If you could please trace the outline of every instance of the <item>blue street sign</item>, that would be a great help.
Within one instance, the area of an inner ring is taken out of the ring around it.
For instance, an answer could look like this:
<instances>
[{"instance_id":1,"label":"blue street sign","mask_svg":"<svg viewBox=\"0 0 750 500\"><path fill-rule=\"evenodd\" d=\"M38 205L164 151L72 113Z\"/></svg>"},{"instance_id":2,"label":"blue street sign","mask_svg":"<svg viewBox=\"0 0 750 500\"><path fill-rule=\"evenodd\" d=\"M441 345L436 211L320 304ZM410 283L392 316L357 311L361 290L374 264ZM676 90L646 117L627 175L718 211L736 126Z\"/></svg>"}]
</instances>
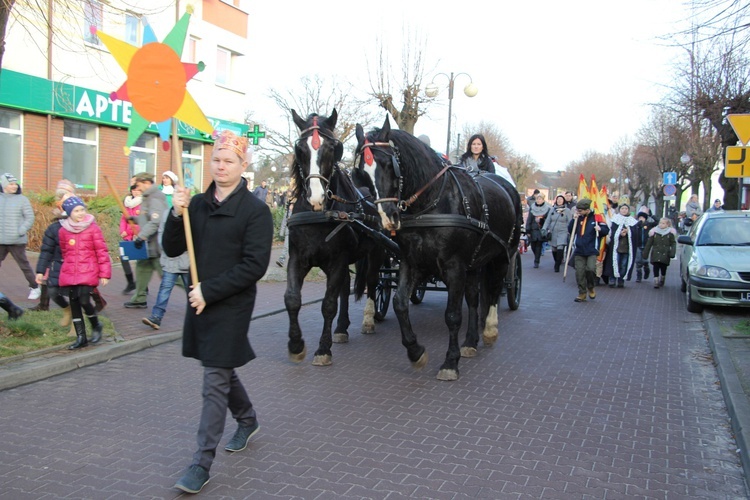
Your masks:
<instances>
[{"instance_id":1,"label":"blue street sign","mask_svg":"<svg viewBox=\"0 0 750 500\"><path fill-rule=\"evenodd\" d=\"M675 172L664 172L663 175L663 184L666 185L672 185L677 184L677 173Z\"/></svg>"}]
</instances>

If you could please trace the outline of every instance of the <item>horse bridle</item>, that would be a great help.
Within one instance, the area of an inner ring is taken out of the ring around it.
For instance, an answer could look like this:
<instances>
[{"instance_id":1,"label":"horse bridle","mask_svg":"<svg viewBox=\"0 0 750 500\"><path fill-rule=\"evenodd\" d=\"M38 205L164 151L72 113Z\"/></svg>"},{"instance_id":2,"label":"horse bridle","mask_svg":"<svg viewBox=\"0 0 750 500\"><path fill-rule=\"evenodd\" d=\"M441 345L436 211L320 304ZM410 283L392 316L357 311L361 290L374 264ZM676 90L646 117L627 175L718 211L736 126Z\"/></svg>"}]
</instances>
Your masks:
<instances>
[{"instance_id":1,"label":"horse bridle","mask_svg":"<svg viewBox=\"0 0 750 500\"><path fill-rule=\"evenodd\" d=\"M305 136L308 132L312 132L312 146L316 151L320 146L320 135L327 139L331 140L334 144L334 152L337 146L342 147L342 143L329 132L318 125L318 117L314 115L312 126L300 131L300 136L296 143L302 143L310 136ZM323 184L326 191L326 198L336 201L353 204L357 202L348 202L331 192L330 187L330 179L320 174L310 174L303 179L303 189L307 195L308 193L307 187L311 179L319 179ZM331 178L336 173L338 161L334 159L334 163L331 175Z\"/></svg>"},{"instance_id":2,"label":"horse bridle","mask_svg":"<svg viewBox=\"0 0 750 500\"><path fill-rule=\"evenodd\" d=\"M390 148L392 152L391 156L394 173L398 179L398 197L379 198L374 201L375 205L390 202L395 203L401 212L405 212L430 186L444 175L454 165L447 165L413 195L405 200L402 198L403 190L403 177L401 173L399 161L400 153L397 147L392 141L386 142L380 142L374 141L366 136L365 140L370 142L365 142L361 149L361 154L366 164L371 165L374 160L374 156L372 155L371 148Z\"/></svg>"}]
</instances>

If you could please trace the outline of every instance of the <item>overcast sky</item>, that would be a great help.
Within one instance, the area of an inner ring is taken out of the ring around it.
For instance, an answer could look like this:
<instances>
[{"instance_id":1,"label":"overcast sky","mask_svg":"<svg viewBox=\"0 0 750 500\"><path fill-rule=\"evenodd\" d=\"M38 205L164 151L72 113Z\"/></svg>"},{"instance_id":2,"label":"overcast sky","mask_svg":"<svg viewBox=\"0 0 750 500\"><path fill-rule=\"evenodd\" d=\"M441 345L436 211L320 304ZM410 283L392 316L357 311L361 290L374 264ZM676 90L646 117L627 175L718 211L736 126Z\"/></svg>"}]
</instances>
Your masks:
<instances>
[{"instance_id":1,"label":"overcast sky","mask_svg":"<svg viewBox=\"0 0 750 500\"><path fill-rule=\"evenodd\" d=\"M474 99L462 94L469 78L458 76L453 103L453 136L466 125L485 120L496 124L517 152L531 155L545 171L560 170L589 150L607 152L621 137L632 139L649 114L648 104L659 100L670 83L673 61L680 55L678 49L664 47L656 38L684 26L688 11L682 0L630 0L624 3L606 0L467 2L384 0L370 2L283 0L251 3L250 36L257 50L250 55L253 68L251 108L257 121L278 123L280 111L267 100L268 88L298 87L301 76L318 74L328 79L342 78L367 91L367 58L374 58L376 36L382 37L394 57L399 57L404 29L426 38L426 67L436 69L428 74L467 72L480 91ZM443 90L439 104L417 122L415 134L429 134L435 149L445 149L447 126L447 78L438 76L436 82Z\"/></svg>"}]
</instances>

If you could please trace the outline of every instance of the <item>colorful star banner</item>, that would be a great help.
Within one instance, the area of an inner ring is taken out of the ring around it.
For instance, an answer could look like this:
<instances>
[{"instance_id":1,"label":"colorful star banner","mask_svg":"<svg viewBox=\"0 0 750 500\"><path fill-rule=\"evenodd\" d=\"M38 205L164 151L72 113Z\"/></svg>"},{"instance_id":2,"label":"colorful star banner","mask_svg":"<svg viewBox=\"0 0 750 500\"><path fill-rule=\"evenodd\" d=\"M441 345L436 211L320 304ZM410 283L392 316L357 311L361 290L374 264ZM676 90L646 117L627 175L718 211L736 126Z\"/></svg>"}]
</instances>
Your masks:
<instances>
[{"instance_id":1,"label":"colorful star banner","mask_svg":"<svg viewBox=\"0 0 750 500\"><path fill-rule=\"evenodd\" d=\"M165 151L169 149L169 138L173 117L205 133L213 136L213 127L186 88L187 82L205 68L203 63L181 63L182 51L187 33L192 8L188 7L188 10L171 30L162 43L158 41L150 25L145 24L143 34L143 46L137 47L112 37L92 27L91 31L103 41L127 76L127 81L109 97L113 100L125 100L131 102L133 109L132 120L128 132L125 154L129 154L129 149L147 128L151 122L155 122Z\"/></svg>"}]
</instances>

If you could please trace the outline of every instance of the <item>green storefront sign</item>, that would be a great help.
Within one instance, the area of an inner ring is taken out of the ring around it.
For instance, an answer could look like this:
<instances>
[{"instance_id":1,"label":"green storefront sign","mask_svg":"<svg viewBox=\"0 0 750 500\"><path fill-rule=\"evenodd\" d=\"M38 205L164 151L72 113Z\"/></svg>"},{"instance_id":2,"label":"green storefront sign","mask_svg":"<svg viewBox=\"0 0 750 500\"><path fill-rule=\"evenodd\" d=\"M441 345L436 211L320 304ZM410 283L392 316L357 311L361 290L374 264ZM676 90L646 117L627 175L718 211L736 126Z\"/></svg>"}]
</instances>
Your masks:
<instances>
[{"instance_id":1,"label":"green storefront sign","mask_svg":"<svg viewBox=\"0 0 750 500\"><path fill-rule=\"evenodd\" d=\"M0 72L0 106L80 120L116 127L126 128L131 124L132 104L126 101L112 101L107 93L63 83L56 82L2 68ZM246 135L249 129L248 125L207 117L209 121L217 131L228 129L239 135ZM212 142L212 138L178 120L178 135L184 139L208 142ZM152 123L147 130L157 134L157 127Z\"/></svg>"}]
</instances>

